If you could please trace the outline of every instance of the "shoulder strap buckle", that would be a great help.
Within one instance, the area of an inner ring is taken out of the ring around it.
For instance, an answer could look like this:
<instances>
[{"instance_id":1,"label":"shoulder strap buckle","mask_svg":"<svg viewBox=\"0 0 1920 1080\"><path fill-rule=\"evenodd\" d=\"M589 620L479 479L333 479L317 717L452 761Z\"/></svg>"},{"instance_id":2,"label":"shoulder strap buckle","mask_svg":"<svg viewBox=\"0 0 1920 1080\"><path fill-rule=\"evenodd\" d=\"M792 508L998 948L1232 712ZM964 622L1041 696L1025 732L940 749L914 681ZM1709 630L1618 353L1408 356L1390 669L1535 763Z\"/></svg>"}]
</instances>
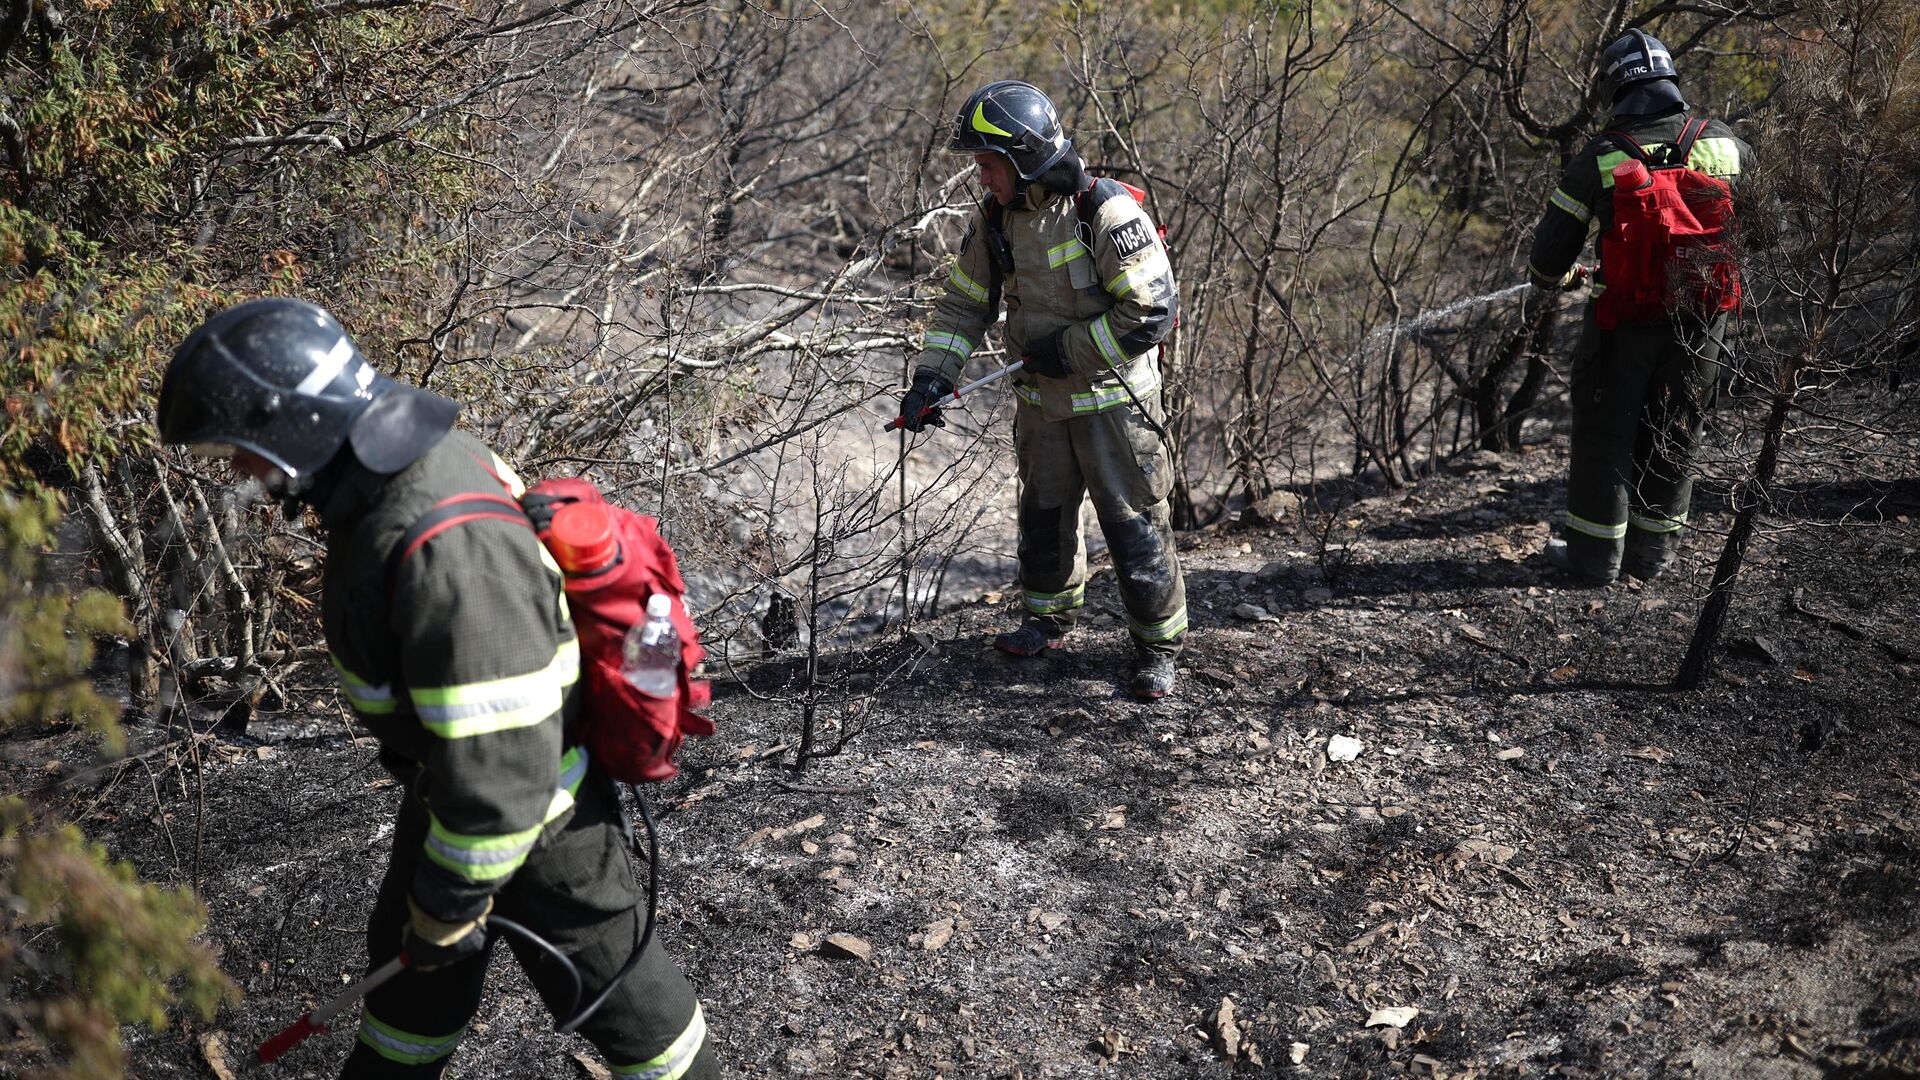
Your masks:
<instances>
[{"instance_id":1,"label":"shoulder strap buckle","mask_svg":"<svg viewBox=\"0 0 1920 1080\"><path fill-rule=\"evenodd\" d=\"M1690 159L1691 152L1698 138L1702 135L1707 124L1705 119L1696 118L1690 120L1684 125L1681 133L1671 146L1671 158L1673 165L1686 166Z\"/></svg>"}]
</instances>

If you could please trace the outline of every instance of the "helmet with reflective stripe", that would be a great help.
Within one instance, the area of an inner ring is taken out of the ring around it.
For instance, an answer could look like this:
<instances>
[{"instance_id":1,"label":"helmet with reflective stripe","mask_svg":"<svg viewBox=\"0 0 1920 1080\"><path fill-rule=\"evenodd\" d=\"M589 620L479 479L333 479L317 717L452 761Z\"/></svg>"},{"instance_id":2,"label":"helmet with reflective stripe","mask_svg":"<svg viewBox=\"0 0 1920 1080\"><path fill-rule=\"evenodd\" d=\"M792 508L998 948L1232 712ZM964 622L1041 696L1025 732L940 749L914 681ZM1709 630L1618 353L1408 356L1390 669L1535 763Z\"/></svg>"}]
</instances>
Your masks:
<instances>
[{"instance_id":1,"label":"helmet with reflective stripe","mask_svg":"<svg viewBox=\"0 0 1920 1080\"><path fill-rule=\"evenodd\" d=\"M1037 88L1025 82L1007 80L992 82L969 97L957 115L950 150L965 153L994 152L1007 157L1022 180L1035 181L1071 149L1053 103Z\"/></svg>"},{"instance_id":2,"label":"helmet with reflective stripe","mask_svg":"<svg viewBox=\"0 0 1920 1080\"><path fill-rule=\"evenodd\" d=\"M1677 73L1668 49L1658 40L1638 29L1633 29L1622 35L1606 48L1600 60L1603 98L1608 104L1617 101L1623 92L1633 85L1659 79L1677 80Z\"/></svg>"},{"instance_id":3,"label":"helmet with reflective stripe","mask_svg":"<svg viewBox=\"0 0 1920 1080\"><path fill-rule=\"evenodd\" d=\"M392 472L409 464L449 430L459 406L439 395L395 382L373 368L334 317L316 305L289 298L264 298L240 304L213 315L177 347L162 381L158 413L160 433L164 443L244 449L264 459L286 474L294 491L300 490L350 442L363 463L378 472Z\"/></svg>"}]
</instances>

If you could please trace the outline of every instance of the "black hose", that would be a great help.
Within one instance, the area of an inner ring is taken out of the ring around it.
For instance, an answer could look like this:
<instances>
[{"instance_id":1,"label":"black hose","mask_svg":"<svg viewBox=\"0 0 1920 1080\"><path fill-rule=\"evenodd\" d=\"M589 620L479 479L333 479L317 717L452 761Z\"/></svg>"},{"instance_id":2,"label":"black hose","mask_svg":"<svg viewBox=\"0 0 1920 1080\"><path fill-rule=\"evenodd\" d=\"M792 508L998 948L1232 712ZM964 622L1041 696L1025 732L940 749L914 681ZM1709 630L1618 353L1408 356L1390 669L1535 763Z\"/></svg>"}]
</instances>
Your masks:
<instances>
[{"instance_id":1,"label":"black hose","mask_svg":"<svg viewBox=\"0 0 1920 1080\"><path fill-rule=\"evenodd\" d=\"M640 926L636 943L627 961L593 1000L576 1012L584 987L578 968L567 956L551 943L530 929L510 919L495 915L488 918L488 925L504 930L543 951L566 971L573 988L568 1006L561 1014L572 1018L555 1027L558 1034L572 1033L598 1010L637 965L651 941L655 925L658 889L658 861L657 832L648 805L637 786L632 787L647 834L648 846L647 901L644 923Z\"/></svg>"},{"instance_id":2,"label":"black hose","mask_svg":"<svg viewBox=\"0 0 1920 1080\"><path fill-rule=\"evenodd\" d=\"M595 998L569 1020L555 1029L562 1034L573 1032L599 1009L636 966L648 947L654 931L658 891L658 871L659 863L656 828L647 803L637 785L631 785L646 830L648 843L647 900L645 918L636 943L627 961ZM577 986L579 981L576 970L575 981Z\"/></svg>"},{"instance_id":3,"label":"black hose","mask_svg":"<svg viewBox=\"0 0 1920 1080\"><path fill-rule=\"evenodd\" d=\"M1169 434L1161 424L1155 420L1122 372L1119 379L1122 386L1126 391L1139 416L1156 435L1168 453L1168 457L1170 464L1175 456L1174 448ZM1160 347L1164 353L1165 346L1163 342Z\"/></svg>"},{"instance_id":4,"label":"black hose","mask_svg":"<svg viewBox=\"0 0 1920 1080\"><path fill-rule=\"evenodd\" d=\"M582 982L577 968L565 954L535 932L512 920L501 916L490 916L487 921L488 925L509 931L522 940L544 951L559 963L569 976L573 987L572 996L566 1012L571 1013L579 1001L583 990Z\"/></svg>"}]
</instances>

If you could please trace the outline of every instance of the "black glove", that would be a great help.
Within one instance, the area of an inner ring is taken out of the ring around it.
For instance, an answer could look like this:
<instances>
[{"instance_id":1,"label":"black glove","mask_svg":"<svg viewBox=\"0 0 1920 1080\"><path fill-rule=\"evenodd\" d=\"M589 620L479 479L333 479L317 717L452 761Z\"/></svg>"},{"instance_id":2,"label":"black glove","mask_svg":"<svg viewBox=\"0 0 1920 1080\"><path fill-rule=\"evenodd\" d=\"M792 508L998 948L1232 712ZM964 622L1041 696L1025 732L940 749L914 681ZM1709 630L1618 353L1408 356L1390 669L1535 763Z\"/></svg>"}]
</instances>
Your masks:
<instances>
[{"instance_id":1,"label":"black glove","mask_svg":"<svg viewBox=\"0 0 1920 1080\"><path fill-rule=\"evenodd\" d=\"M917 433L927 426L944 427L944 420L938 408L933 408L922 416L922 411L953 394L953 386L939 375L922 369L915 374L910 390L903 396L901 406L902 426L908 431Z\"/></svg>"},{"instance_id":2,"label":"black glove","mask_svg":"<svg viewBox=\"0 0 1920 1080\"><path fill-rule=\"evenodd\" d=\"M1063 347L1064 327L1029 343L1028 354L1025 359L1025 370L1043 376L1056 379L1065 378L1071 374Z\"/></svg>"},{"instance_id":3,"label":"black glove","mask_svg":"<svg viewBox=\"0 0 1920 1080\"><path fill-rule=\"evenodd\" d=\"M440 919L428 913L409 896L410 921L403 933L402 947L407 956L408 966L415 970L425 972L459 962L484 953L487 941L485 920L492 907L491 897L477 916L466 920L449 921Z\"/></svg>"}]
</instances>

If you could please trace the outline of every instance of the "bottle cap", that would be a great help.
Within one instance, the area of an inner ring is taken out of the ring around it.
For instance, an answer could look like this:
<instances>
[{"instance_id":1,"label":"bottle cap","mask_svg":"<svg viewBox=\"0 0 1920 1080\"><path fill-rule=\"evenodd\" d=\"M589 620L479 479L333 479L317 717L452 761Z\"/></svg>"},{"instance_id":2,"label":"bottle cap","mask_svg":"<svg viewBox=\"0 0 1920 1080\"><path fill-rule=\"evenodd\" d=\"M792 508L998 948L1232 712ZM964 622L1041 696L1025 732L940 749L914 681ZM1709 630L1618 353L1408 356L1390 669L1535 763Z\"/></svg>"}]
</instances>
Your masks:
<instances>
[{"instance_id":1,"label":"bottle cap","mask_svg":"<svg viewBox=\"0 0 1920 1080\"><path fill-rule=\"evenodd\" d=\"M1620 186L1625 190L1637 190L1651 183L1651 175L1645 164L1637 159L1630 157L1615 166L1612 171L1616 186Z\"/></svg>"},{"instance_id":2,"label":"bottle cap","mask_svg":"<svg viewBox=\"0 0 1920 1080\"><path fill-rule=\"evenodd\" d=\"M665 617L670 616L672 608L672 598L665 594L655 593L650 596L646 605L646 612L649 617Z\"/></svg>"},{"instance_id":3,"label":"bottle cap","mask_svg":"<svg viewBox=\"0 0 1920 1080\"><path fill-rule=\"evenodd\" d=\"M613 534L612 521L604 506L593 502L581 501L562 506L554 515L546 541L562 570L569 574L589 574L605 569L619 556L619 545Z\"/></svg>"}]
</instances>

